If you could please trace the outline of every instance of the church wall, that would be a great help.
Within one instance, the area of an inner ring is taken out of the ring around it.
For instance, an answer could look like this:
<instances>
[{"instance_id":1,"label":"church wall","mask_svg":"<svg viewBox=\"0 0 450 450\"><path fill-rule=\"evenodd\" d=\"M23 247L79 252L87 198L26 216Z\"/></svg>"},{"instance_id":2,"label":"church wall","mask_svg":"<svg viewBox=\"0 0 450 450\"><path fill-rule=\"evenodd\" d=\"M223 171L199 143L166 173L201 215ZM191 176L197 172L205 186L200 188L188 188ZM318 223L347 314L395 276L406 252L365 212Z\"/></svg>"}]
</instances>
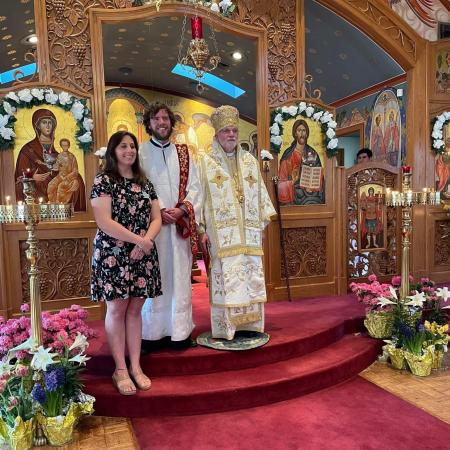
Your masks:
<instances>
[{"instance_id":1,"label":"church wall","mask_svg":"<svg viewBox=\"0 0 450 450\"><path fill-rule=\"evenodd\" d=\"M383 2L376 0L357 2L350 0L319 0L325 5L364 31L407 70L408 97L406 103L408 135L406 146L406 162L416 168L413 181L416 190L435 182L434 157L430 151L428 113L446 107L445 103L428 102L427 84L430 54L428 44L420 38ZM269 148L269 109L300 98L304 95L303 84L304 66L302 0L283 0L272 2L257 0L239 0L237 12L232 19L220 19L220 25L234 27L238 33L244 33L243 25L252 25L265 31L266 41L260 45L266 64L258 73L258 83L266 86L266 94L258 99L258 139L260 148ZM93 65L91 41L91 28L92 8L123 9L131 6L131 0L44 0L35 0L37 33L48 38L41 39L38 46L39 81L43 85L51 82L89 97L104 89L102 83L95 81L93 74L104 73L99 65ZM334 167L334 160L327 160L330 187L332 194L329 198L336 206L331 209L325 208L283 212L283 218L290 222L284 233L290 247L292 261L298 263L296 267L305 267L304 255L320 249L320 257L316 257L313 273L300 270L292 277L295 297L343 291L346 285L344 251L338 244L343 225L339 205L343 205L345 193L332 189L342 184L342 173ZM25 234L20 226L2 226L0 256L5 263L0 270L0 313L15 314L22 300L26 297L21 280L24 268L20 266ZM85 217L57 227L42 226L41 236L53 242L47 244L65 247L67 238L78 240L75 246L84 265L95 228L89 209ZM280 276L281 270L278 225L273 222L266 234L266 255L271 251L265 260L269 298L274 299L286 298L285 283ZM436 259L433 243L423 240L414 242L412 254L412 272L425 275ZM100 101L93 101L92 106L96 126L94 149L106 144L106 113ZM74 301L88 305L87 297L78 297L72 293L64 295L58 289L51 303L44 303L44 309L57 308ZM430 212L422 209L414 212L415 234L422 237L430 231ZM270 179L278 173L277 161L273 160L264 175L273 199L274 191ZM91 173L86 178L86 192L90 191L89 177L97 171L97 159L88 154L85 165ZM188 7L180 3L162 5L160 13L178 11ZM11 156L1 154L2 172L11 171ZM444 255L439 261L446 261L440 273L442 278L449 274L450 266L445 265L450 259ZM44 275L42 283L51 285L51 280ZM102 314L101 307L92 306L96 314ZM436 218L445 219L436 207ZM145 6L146 11L155 11L155 6ZM137 12L128 10L126 14L130 17ZM6 195L2 184L0 194Z\"/></svg>"}]
</instances>

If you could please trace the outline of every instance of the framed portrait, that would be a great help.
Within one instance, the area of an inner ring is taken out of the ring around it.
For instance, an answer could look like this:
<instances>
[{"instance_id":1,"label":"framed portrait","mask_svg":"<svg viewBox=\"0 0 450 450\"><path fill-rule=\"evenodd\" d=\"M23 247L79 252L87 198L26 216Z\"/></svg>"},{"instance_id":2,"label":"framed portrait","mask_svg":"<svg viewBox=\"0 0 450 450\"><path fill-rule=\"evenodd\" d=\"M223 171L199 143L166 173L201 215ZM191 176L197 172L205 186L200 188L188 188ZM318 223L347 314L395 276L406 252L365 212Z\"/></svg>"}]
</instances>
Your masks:
<instances>
[{"instance_id":1,"label":"framed portrait","mask_svg":"<svg viewBox=\"0 0 450 450\"><path fill-rule=\"evenodd\" d=\"M281 206L294 206L317 205L325 204L325 180L326 152L321 124L311 118L299 117L286 120L283 124L283 132L281 148L279 155L279 169L278 196Z\"/></svg>"},{"instance_id":2,"label":"framed portrait","mask_svg":"<svg viewBox=\"0 0 450 450\"><path fill-rule=\"evenodd\" d=\"M31 170L36 181L36 198L43 202L60 203L73 203L75 212L86 212L86 186L84 153L76 141L77 123L72 113L59 106L49 104L45 104L28 108L18 108L16 115L17 120L15 128L16 137L13 151L15 192L17 201L23 201L22 185L20 181L26 168Z\"/></svg>"},{"instance_id":3,"label":"framed portrait","mask_svg":"<svg viewBox=\"0 0 450 450\"><path fill-rule=\"evenodd\" d=\"M444 153L436 155L436 166L435 170L436 182L436 191L441 192L441 198L447 202L450 202L450 123L447 123L443 128L443 139L445 144L445 148Z\"/></svg>"},{"instance_id":4,"label":"framed portrait","mask_svg":"<svg viewBox=\"0 0 450 450\"><path fill-rule=\"evenodd\" d=\"M360 186L358 192L358 248L359 252L375 251L386 250L387 242L387 233L386 212L385 207L382 202L382 197L384 186L379 184L371 183Z\"/></svg>"},{"instance_id":5,"label":"framed portrait","mask_svg":"<svg viewBox=\"0 0 450 450\"><path fill-rule=\"evenodd\" d=\"M433 99L448 101L450 94L450 39L444 39L440 41L431 43L431 49L430 56L431 60L430 67L430 78L432 81L430 84L430 95Z\"/></svg>"}]
</instances>

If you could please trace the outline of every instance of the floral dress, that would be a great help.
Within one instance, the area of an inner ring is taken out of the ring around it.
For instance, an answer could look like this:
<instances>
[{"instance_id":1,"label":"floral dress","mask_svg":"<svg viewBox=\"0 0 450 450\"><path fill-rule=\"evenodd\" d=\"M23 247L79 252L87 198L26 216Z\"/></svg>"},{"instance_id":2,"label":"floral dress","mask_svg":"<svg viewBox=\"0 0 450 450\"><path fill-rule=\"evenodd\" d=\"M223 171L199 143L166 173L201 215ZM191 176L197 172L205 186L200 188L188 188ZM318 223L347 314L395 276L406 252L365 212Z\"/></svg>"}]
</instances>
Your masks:
<instances>
[{"instance_id":1,"label":"floral dress","mask_svg":"<svg viewBox=\"0 0 450 450\"><path fill-rule=\"evenodd\" d=\"M162 295L160 271L156 246L154 246L149 255L145 255L139 260L130 259L130 254L135 244L116 239L108 235L99 229L94 240L92 264L91 297L93 301L109 301L117 298L124 299L135 297L153 298ZM102 172L95 177L91 192L91 199L103 196L111 197L111 209L112 219L136 234L145 235L149 227L150 221L151 201L158 198L151 182L147 181L143 187L129 179L125 178L117 181Z\"/></svg>"}]
</instances>

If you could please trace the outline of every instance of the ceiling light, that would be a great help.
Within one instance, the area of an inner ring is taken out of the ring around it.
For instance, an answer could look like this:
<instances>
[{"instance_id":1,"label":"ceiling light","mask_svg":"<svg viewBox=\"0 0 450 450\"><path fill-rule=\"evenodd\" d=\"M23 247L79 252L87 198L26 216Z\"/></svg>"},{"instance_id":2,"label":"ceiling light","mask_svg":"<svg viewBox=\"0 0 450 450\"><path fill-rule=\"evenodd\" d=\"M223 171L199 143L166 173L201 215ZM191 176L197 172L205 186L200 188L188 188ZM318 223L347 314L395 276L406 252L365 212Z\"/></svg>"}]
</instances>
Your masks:
<instances>
[{"instance_id":1,"label":"ceiling light","mask_svg":"<svg viewBox=\"0 0 450 450\"><path fill-rule=\"evenodd\" d=\"M38 39L36 35L34 34L30 34L21 40L21 43L28 45L35 45L38 41Z\"/></svg>"},{"instance_id":2,"label":"ceiling light","mask_svg":"<svg viewBox=\"0 0 450 450\"><path fill-rule=\"evenodd\" d=\"M242 59L243 55L242 54L240 51L234 51L232 54L233 59L237 61L243 60Z\"/></svg>"}]
</instances>

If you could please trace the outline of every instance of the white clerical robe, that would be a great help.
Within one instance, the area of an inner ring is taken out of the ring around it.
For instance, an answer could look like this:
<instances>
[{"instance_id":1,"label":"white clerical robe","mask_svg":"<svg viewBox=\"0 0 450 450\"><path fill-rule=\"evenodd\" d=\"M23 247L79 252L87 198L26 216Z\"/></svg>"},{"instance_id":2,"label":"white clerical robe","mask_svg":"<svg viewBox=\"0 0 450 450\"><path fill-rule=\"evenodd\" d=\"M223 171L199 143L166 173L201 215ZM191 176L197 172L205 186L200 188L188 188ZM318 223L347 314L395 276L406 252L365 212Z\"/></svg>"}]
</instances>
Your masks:
<instances>
[{"instance_id":1,"label":"white clerical robe","mask_svg":"<svg viewBox=\"0 0 450 450\"><path fill-rule=\"evenodd\" d=\"M212 152L202 159L200 165L200 178L205 200L200 227L204 227L211 241L210 293L212 337L231 340L237 330L264 331L264 305L266 294L262 255L262 233L271 216L276 214L259 171L258 163L251 154L240 149L230 159L214 139Z\"/></svg>"},{"instance_id":2,"label":"white clerical robe","mask_svg":"<svg viewBox=\"0 0 450 450\"><path fill-rule=\"evenodd\" d=\"M194 327L192 316L192 300L191 279L192 253L189 239L184 239L177 233L175 224L163 224L160 232L155 240L160 266L163 295L154 299L150 298L146 300L142 309L142 338L146 340L157 340L170 335L173 341L180 341L188 338ZM176 146L172 144L165 148L158 147L150 141L142 144L139 150L141 165L156 191L161 209L175 207L179 199L179 189L180 173L178 156ZM191 158L189 166L189 175L187 184L185 200L192 204L196 218L200 216L201 194L196 167Z\"/></svg>"}]
</instances>

